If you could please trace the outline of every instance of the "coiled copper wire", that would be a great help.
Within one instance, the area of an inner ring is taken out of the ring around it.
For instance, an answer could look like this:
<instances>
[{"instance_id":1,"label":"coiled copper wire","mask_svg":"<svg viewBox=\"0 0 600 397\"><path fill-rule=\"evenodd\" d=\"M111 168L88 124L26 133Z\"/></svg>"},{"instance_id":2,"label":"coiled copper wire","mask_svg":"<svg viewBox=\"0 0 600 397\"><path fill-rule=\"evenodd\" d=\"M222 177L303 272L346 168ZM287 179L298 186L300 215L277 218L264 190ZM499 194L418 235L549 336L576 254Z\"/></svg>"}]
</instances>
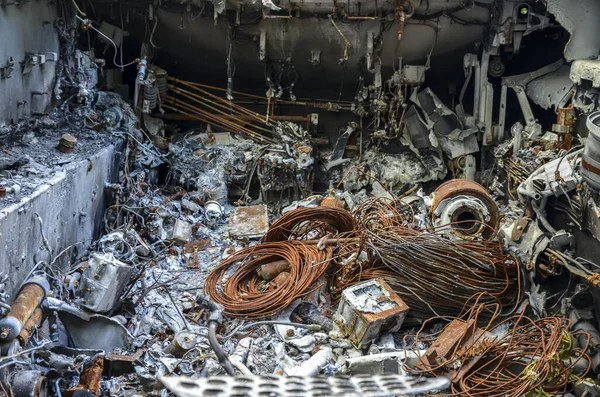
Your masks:
<instances>
[{"instance_id":1,"label":"coiled copper wire","mask_svg":"<svg viewBox=\"0 0 600 397\"><path fill-rule=\"evenodd\" d=\"M369 261L363 266L337 269L333 282L337 291L364 280L380 277L384 278L407 304L411 308L406 323L411 324L434 315L446 315L457 316L462 312L463 306L474 294L486 292L483 303L499 301L504 308L514 308L520 300L520 275L517 260L514 256L504 254L500 243L492 240L474 240L450 239L439 233L443 227L423 230L415 229L413 222L414 214L410 206L399 201L375 199L363 203L354 214L358 225L358 232L364 241L361 247L369 254Z\"/></svg>"},{"instance_id":2,"label":"coiled copper wire","mask_svg":"<svg viewBox=\"0 0 600 397\"><path fill-rule=\"evenodd\" d=\"M206 280L204 290L216 302L224 307L226 316L248 319L257 319L269 317L280 312L295 300L319 287L316 282L327 270L332 257L332 249L328 247L320 251L316 246L308 245L298 241L285 241L263 243L242 249L224 260L211 271ZM290 264L289 276L275 288L271 288L258 274L259 266L283 259Z\"/></svg>"},{"instance_id":3,"label":"coiled copper wire","mask_svg":"<svg viewBox=\"0 0 600 397\"><path fill-rule=\"evenodd\" d=\"M329 233L340 233L352 231L356 228L356 223L351 213L341 208L323 206L325 207L305 208L300 208L287 212L279 219L272 224L262 241L265 242L271 242L291 240L313 239L323 237Z\"/></svg>"}]
</instances>

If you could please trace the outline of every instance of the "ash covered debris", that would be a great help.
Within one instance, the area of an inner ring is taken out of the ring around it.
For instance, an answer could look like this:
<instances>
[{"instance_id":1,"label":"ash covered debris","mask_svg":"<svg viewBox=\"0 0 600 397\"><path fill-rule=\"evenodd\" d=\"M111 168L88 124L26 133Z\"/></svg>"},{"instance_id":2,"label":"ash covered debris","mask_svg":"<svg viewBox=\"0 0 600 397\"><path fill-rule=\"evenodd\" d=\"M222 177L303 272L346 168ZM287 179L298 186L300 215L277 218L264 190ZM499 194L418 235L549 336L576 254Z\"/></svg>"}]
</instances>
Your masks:
<instances>
[{"instance_id":1,"label":"ash covered debris","mask_svg":"<svg viewBox=\"0 0 600 397\"><path fill-rule=\"evenodd\" d=\"M52 108L0 126L0 242L11 262L0 278L0 395L221 396L436 395L463 396L600 396L600 321L598 310L600 279L600 125L597 60L580 58L582 38L562 7L574 1L393 1L377 5L336 2L207 1L106 3L58 0L57 19L49 23L60 44L52 90L30 92L32 97L52 95ZM0 59L0 88L10 77L25 76L46 65L46 54L29 54L19 70ZM95 174L96 156L110 145L117 169ZM7 219L23 213L20 228L31 228L27 242L13 237ZM74 202L44 208L44 196L67 202L70 188L81 194ZM196 62L198 42L211 61ZM544 57L534 49L552 40ZM600 10L586 3L590 14ZM88 218L89 229L78 228Z\"/></svg>"}]
</instances>

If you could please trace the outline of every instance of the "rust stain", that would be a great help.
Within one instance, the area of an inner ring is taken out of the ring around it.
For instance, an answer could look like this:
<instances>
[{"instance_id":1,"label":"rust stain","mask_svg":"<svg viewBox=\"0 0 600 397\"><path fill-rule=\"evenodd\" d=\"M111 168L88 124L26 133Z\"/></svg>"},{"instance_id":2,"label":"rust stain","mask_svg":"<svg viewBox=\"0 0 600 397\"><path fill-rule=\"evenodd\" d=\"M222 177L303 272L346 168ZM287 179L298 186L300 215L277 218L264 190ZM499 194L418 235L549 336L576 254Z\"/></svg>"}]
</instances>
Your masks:
<instances>
[{"instance_id":1,"label":"rust stain","mask_svg":"<svg viewBox=\"0 0 600 397\"><path fill-rule=\"evenodd\" d=\"M23 327L18 337L23 346L28 342L34 329L40 325L43 317L43 313L42 309L38 307L33 313L31 317L27 321Z\"/></svg>"},{"instance_id":2,"label":"rust stain","mask_svg":"<svg viewBox=\"0 0 600 397\"><path fill-rule=\"evenodd\" d=\"M143 353L143 350L138 350L135 354L131 355L109 354L105 355L105 359L109 361L119 361L130 362L132 363L140 359Z\"/></svg>"},{"instance_id":3,"label":"rust stain","mask_svg":"<svg viewBox=\"0 0 600 397\"><path fill-rule=\"evenodd\" d=\"M85 369L82 373L80 377L80 384L74 387L70 388L67 392L71 394L78 390L88 390L95 394L93 395L98 395L99 390L100 386L100 380L103 373L104 367L104 358L100 356L94 360L91 366Z\"/></svg>"},{"instance_id":4,"label":"rust stain","mask_svg":"<svg viewBox=\"0 0 600 397\"><path fill-rule=\"evenodd\" d=\"M257 206L238 207L231 213L229 224L231 230L231 234L235 237L261 237L267 232L269 225L268 221L267 206L265 205L255 205Z\"/></svg>"},{"instance_id":5,"label":"rust stain","mask_svg":"<svg viewBox=\"0 0 600 397\"><path fill-rule=\"evenodd\" d=\"M209 239L204 239L197 241L188 243L184 246L186 253L192 253L205 250L211 246L211 240Z\"/></svg>"}]
</instances>

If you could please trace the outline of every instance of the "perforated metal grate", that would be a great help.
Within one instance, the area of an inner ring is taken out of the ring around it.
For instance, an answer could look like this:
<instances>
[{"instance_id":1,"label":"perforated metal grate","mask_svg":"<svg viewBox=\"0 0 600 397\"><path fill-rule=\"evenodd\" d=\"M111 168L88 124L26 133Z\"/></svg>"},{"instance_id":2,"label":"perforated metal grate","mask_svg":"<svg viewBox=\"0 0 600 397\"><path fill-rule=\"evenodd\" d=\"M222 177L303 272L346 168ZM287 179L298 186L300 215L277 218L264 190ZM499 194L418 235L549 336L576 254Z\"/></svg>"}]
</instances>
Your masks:
<instances>
[{"instance_id":1,"label":"perforated metal grate","mask_svg":"<svg viewBox=\"0 0 600 397\"><path fill-rule=\"evenodd\" d=\"M180 397L290 397L361 396L368 397L410 395L436 390L443 389L449 386L449 381L444 378L409 377L397 375L372 376L332 377L283 377L267 375L263 376L250 376L230 377L224 376L198 379L186 377L164 377L160 380L170 391Z\"/></svg>"}]
</instances>

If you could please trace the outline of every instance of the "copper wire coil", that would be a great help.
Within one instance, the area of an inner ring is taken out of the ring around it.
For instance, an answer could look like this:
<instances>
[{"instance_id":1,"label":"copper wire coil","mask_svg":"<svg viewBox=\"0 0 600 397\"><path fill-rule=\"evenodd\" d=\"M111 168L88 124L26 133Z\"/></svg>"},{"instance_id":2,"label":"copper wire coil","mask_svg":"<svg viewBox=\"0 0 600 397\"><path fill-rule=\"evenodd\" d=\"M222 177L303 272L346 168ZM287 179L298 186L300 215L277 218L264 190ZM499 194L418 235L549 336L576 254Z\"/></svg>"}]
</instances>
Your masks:
<instances>
[{"instance_id":1,"label":"copper wire coil","mask_svg":"<svg viewBox=\"0 0 600 397\"><path fill-rule=\"evenodd\" d=\"M415 335L404 335L405 350L412 350L425 366L424 370L405 366L408 372L414 374L439 374L452 372L459 375L453 378L451 392L443 396L463 396L518 397L534 390L536 395L554 394L567 391L569 383L573 381L571 371L580 359L587 360L589 371L590 362L586 352L590 337L585 333L568 333L572 321L564 318L550 317L534 320L526 316L524 311L520 314L501 320L499 314L502 307L498 304L484 304L485 294L477 294L469 302L470 308L459 318L468 323L477 324L481 330L486 332L476 339L471 349L463 350L456 344L446 357L440 357L436 364L427 361L419 351L419 345L432 342L440 335L429 336L424 334L431 324L442 320L447 321L456 319L448 316L430 318L425 321ZM576 336L583 336L587 341L584 346L575 346L572 339ZM504 336L489 339L490 334ZM508 332L504 332L504 327L508 327ZM469 361L477 359L474 364ZM488 339L484 339L484 335L488 335Z\"/></svg>"},{"instance_id":2,"label":"copper wire coil","mask_svg":"<svg viewBox=\"0 0 600 397\"><path fill-rule=\"evenodd\" d=\"M356 228L356 223L351 213L341 208L324 206L326 207L304 208L300 208L287 212L279 219L272 224L262 241L269 242L283 241L292 239L299 240L311 238L312 239L323 237L329 233L340 233L352 231Z\"/></svg>"},{"instance_id":3,"label":"copper wire coil","mask_svg":"<svg viewBox=\"0 0 600 397\"><path fill-rule=\"evenodd\" d=\"M277 242L263 243L240 250L223 261L210 272L205 282L205 293L209 294L212 299L224 307L226 316L248 319L257 319L269 317L280 312L295 300L317 288L317 281L328 269L332 256L332 249L319 250L316 246L304 244L298 241ZM290 264L289 276L275 288L269 289L267 283L258 275L258 270L262 265L284 259ZM232 270L233 274L227 277Z\"/></svg>"}]
</instances>

